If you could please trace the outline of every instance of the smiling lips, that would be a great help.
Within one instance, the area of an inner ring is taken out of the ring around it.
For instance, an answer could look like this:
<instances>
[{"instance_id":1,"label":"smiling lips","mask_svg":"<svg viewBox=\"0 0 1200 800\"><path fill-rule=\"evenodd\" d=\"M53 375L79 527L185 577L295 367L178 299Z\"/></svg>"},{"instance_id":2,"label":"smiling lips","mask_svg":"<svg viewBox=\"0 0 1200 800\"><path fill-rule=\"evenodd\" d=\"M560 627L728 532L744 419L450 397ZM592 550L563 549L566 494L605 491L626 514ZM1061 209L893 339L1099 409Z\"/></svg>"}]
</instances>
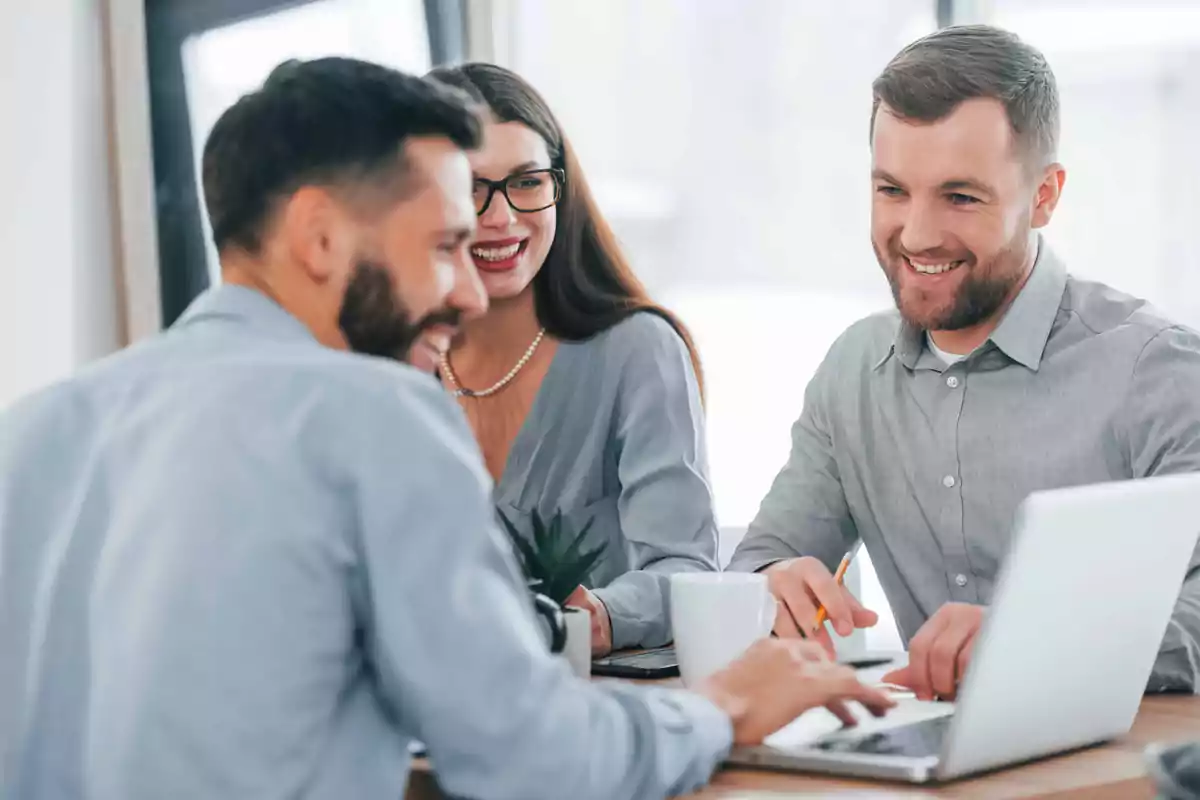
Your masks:
<instances>
[{"instance_id":1,"label":"smiling lips","mask_svg":"<svg viewBox=\"0 0 1200 800\"><path fill-rule=\"evenodd\" d=\"M478 269L487 272L505 272L511 270L516 266L528 240L515 238L505 240L477 243L470 248L471 255Z\"/></svg>"},{"instance_id":2,"label":"smiling lips","mask_svg":"<svg viewBox=\"0 0 1200 800\"><path fill-rule=\"evenodd\" d=\"M918 263L913 261L907 257L902 257L907 265L915 272L922 275L940 275L951 271L962 265L965 262L961 260L936 263Z\"/></svg>"}]
</instances>

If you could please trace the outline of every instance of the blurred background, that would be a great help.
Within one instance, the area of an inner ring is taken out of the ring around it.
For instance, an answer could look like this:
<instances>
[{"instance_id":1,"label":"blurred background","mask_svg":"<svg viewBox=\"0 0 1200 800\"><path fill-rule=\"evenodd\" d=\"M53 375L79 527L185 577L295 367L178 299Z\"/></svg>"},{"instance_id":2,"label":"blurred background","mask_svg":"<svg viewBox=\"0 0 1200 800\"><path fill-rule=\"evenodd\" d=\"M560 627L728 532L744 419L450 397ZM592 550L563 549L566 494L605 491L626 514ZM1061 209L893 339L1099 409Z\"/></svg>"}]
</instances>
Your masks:
<instances>
[{"instance_id":1,"label":"blurred background","mask_svg":"<svg viewBox=\"0 0 1200 800\"><path fill-rule=\"evenodd\" d=\"M1065 196L1046 238L1076 272L1149 299L1183 322L1200 326L1200 255L1195 233L1200 208L1200 0L532 0L41 0L37 3L0 0L0 183L7 196L0 232L6 262L0 272L0 405L168 324L216 275L194 174L204 138L220 113L284 59L346 53L421 73L435 63L488 59L516 69L544 93L576 147L601 205L650 290L694 330L707 373L712 478L728 556L788 453L790 426L800 412L804 386L835 336L856 319L891 304L868 240L870 82L901 46L941 25L987 21L1012 29L1044 51L1057 74L1063 103L1062 160L1069 171ZM887 610L866 558L855 581L869 606ZM887 616L864 640L871 649L899 646L894 626Z\"/></svg>"}]
</instances>

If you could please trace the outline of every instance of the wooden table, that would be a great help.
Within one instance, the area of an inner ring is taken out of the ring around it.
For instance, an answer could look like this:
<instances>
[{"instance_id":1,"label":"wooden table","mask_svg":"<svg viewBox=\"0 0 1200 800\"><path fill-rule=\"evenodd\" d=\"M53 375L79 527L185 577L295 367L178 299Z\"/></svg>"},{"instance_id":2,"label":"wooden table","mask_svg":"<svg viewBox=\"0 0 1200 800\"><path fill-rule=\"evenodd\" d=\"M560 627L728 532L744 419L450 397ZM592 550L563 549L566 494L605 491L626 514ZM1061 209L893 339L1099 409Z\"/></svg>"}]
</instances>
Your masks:
<instances>
[{"instance_id":1,"label":"wooden table","mask_svg":"<svg viewBox=\"0 0 1200 800\"><path fill-rule=\"evenodd\" d=\"M696 800L784 800L794 798L838 796L858 800L881 800L893 798L967 798L983 800L1035 797L1087 800L1132 800L1155 797L1153 782L1146 776L1142 750L1152 742L1200 741L1200 696L1172 696L1145 697L1133 728L1127 736L1109 744L934 788L913 787L891 783L839 780L788 773L741 769L719 770L708 788L690 797ZM408 800L436 800L442 797L424 761L415 763L407 796Z\"/></svg>"},{"instance_id":2,"label":"wooden table","mask_svg":"<svg viewBox=\"0 0 1200 800\"><path fill-rule=\"evenodd\" d=\"M718 772L709 788L691 797L698 799L752 800L787 797L818 797L833 796L874 800L885 798L969 798L983 800L1035 797L1126 800L1155 797L1154 785L1147 776L1142 752L1150 742L1200 741L1200 696L1150 696L1145 698L1132 730L1126 737L1101 746L934 788L913 787L879 782L834 780L790 774L738 769Z\"/></svg>"}]
</instances>

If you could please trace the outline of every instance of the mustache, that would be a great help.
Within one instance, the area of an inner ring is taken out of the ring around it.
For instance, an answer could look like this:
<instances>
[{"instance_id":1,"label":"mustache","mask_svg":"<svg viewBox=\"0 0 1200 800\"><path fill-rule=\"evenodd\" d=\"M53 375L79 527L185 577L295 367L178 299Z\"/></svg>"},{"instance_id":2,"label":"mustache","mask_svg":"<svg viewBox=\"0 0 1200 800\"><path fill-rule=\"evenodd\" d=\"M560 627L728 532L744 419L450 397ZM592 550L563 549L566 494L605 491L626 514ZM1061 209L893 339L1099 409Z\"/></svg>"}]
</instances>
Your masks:
<instances>
[{"instance_id":1,"label":"mustache","mask_svg":"<svg viewBox=\"0 0 1200 800\"><path fill-rule=\"evenodd\" d=\"M460 327L462 314L458 309L446 308L428 314L414 325L414 337L434 327L443 326L451 327L456 330Z\"/></svg>"},{"instance_id":2,"label":"mustache","mask_svg":"<svg viewBox=\"0 0 1200 800\"><path fill-rule=\"evenodd\" d=\"M954 250L938 247L914 252L908 250L900 245L895 237L887 243L892 255L903 257L910 260L914 258L932 261L965 261L972 264L975 260L974 255L971 251L964 249Z\"/></svg>"}]
</instances>

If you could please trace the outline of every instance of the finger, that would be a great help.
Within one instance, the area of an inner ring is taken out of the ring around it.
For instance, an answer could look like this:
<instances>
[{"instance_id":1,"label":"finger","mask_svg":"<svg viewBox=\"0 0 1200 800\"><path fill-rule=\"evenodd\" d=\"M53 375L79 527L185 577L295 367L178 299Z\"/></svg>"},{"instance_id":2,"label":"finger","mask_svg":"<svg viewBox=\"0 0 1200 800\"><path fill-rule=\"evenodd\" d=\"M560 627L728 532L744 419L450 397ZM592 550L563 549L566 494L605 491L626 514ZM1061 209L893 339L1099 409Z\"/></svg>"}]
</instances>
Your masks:
<instances>
[{"instance_id":1,"label":"finger","mask_svg":"<svg viewBox=\"0 0 1200 800\"><path fill-rule=\"evenodd\" d=\"M944 613L936 613L917 633L910 643L908 666L911 680L909 684L919 700L933 700L933 692L929 661L931 648L943 631L949 624L949 615Z\"/></svg>"},{"instance_id":2,"label":"finger","mask_svg":"<svg viewBox=\"0 0 1200 800\"><path fill-rule=\"evenodd\" d=\"M816 615L816 608L804 586L803 582L798 580L787 580L779 582L777 597L780 606L784 608L790 617L797 636L807 638Z\"/></svg>"},{"instance_id":3,"label":"finger","mask_svg":"<svg viewBox=\"0 0 1200 800\"><path fill-rule=\"evenodd\" d=\"M956 684L955 697L957 694L957 688L961 686L965 679L966 673L977 636L977 632L975 630L959 653L956 666Z\"/></svg>"},{"instance_id":4,"label":"finger","mask_svg":"<svg viewBox=\"0 0 1200 800\"><path fill-rule=\"evenodd\" d=\"M833 714L847 727L853 727L858 724L858 720L842 700L835 700L825 705L825 708Z\"/></svg>"},{"instance_id":5,"label":"finger","mask_svg":"<svg viewBox=\"0 0 1200 800\"><path fill-rule=\"evenodd\" d=\"M843 588L843 593L846 598L849 605L854 626L857 628L865 628L874 626L878 621L879 618L877 613L867 608L847 589Z\"/></svg>"},{"instance_id":6,"label":"finger","mask_svg":"<svg viewBox=\"0 0 1200 800\"><path fill-rule=\"evenodd\" d=\"M797 625L790 612L786 603L781 601L777 603L777 607L776 618L773 630L777 637L787 639L803 639L804 635Z\"/></svg>"},{"instance_id":7,"label":"finger","mask_svg":"<svg viewBox=\"0 0 1200 800\"><path fill-rule=\"evenodd\" d=\"M913 679L908 666L892 671L886 674L880 679L882 683L892 684L913 689Z\"/></svg>"},{"instance_id":8,"label":"finger","mask_svg":"<svg viewBox=\"0 0 1200 800\"><path fill-rule=\"evenodd\" d=\"M821 647L828 660L836 660L836 648L831 636L825 626L821 626L816 631L809 639Z\"/></svg>"},{"instance_id":9,"label":"finger","mask_svg":"<svg viewBox=\"0 0 1200 800\"><path fill-rule=\"evenodd\" d=\"M571 592L562 605L590 609L590 605L587 601L587 590L581 585Z\"/></svg>"},{"instance_id":10,"label":"finger","mask_svg":"<svg viewBox=\"0 0 1200 800\"><path fill-rule=\"evenodd\" d=\"M818 603L825 607L829 621L840 636L850 636L854 629L853 617L843 589L826 570L810 570L806 577L809 591Z\"/></svg>"},{"instance_id":11,"label":"finger","mask_svg":"<svg viewBox=\"0 0 1200 800\"><path fill-rule=\"evenodd\" d=\"M956 678L958 658L960 653L970 639L973 630L971 626L958 623L945 628L931 647L928 662L929 666L930 686L936 696L951 699L955 695L957 684Z\"/></svg>"},{"instance_id":12,"label":"finger","mask_svg":"<svg viewBox=\"0 0 1200 800\"><path fill-rule=\"evenodd\" d=\"M812 641L805 642L796 642L793 652L801 661L810 663L815 662L825 664L832 663L826 651L818 642Z\"/></svg>"},{"instance_id":13,"label":"finger","mask_svg":"<svg viewBox=\"0 0 1200 800\"><path fill-rule=\"evenodd\" d=\"M876 717L884 716L888 711L896 706L896 701L880 689L859 683L852 698L857 701L870 711Z\"/></svg>"}]
</instances>

